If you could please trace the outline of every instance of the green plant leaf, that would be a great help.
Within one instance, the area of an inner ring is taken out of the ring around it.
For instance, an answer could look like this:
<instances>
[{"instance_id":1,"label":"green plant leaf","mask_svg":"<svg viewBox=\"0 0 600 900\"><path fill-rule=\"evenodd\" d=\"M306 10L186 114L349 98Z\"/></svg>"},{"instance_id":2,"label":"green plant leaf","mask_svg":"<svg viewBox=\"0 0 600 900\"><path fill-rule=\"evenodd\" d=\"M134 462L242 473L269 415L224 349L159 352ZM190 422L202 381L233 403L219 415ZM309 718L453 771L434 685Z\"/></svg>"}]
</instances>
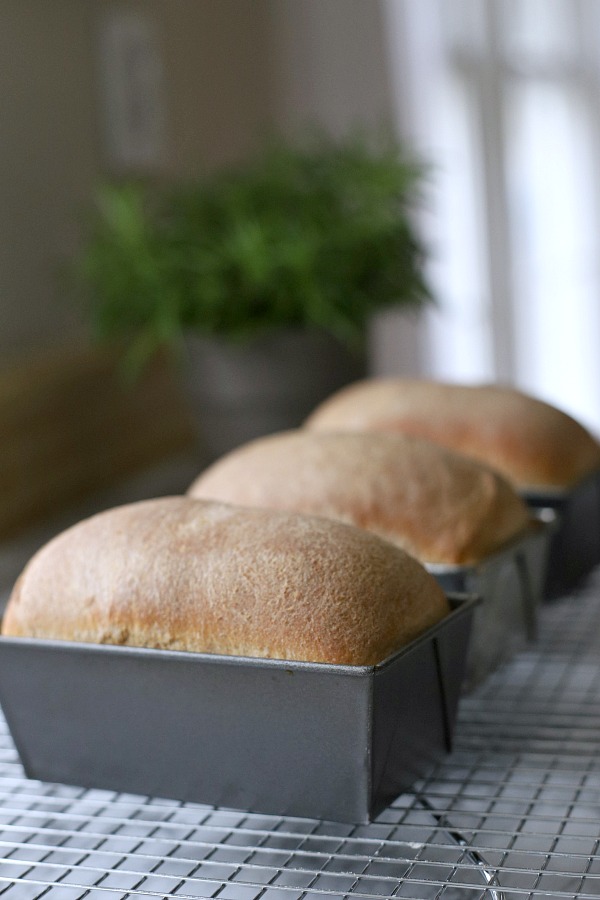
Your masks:
<instances>
[{"instance_id":1,"label":"green plant leaf","mask_svg":"<svg viewBox=\"0 0 600 900\"><path fill-rule=\"evenodd\" d=\"M78 270L89 293L90 320L95 333L104 338L122 337L129 343L131 368L138 371L159 347L176 344L187 329L239 339L269 329L294 326L326 330L351 347L361 345L370 315L385 306L400 305L417 308L432 299L423 273L426 254L413 221L426 169L394 139L374 141L363 135L353 135L342 142L315 135L294 144L276 139L241 166L186 184L145 187L129 184L107 185L99 192L94 217Z\"/></svg>"}]
</instances>

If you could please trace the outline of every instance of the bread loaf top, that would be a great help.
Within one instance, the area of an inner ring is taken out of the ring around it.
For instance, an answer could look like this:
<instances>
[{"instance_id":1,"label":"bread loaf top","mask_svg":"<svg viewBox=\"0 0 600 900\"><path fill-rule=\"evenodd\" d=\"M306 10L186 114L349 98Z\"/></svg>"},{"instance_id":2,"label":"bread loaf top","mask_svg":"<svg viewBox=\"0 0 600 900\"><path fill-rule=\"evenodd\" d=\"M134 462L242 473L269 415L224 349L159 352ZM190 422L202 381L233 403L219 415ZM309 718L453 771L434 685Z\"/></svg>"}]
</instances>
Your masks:
<instances>
[{"instance_id":1,"label":"bread loaf top","mask_svg":"<svg viewBox=\"0 0 600 900\"><path fill-rule=\"evenodd\" d=\"M314 432L299 430L275 434L249 442L218 460L196 479L188 491L190 496L238 504L326 516L370 530L401 547L423 563L468 564L478 562L529 528L531 516L525 504L507 481L490 468L426 440L402 435Z\"/></svg>"},{"instance_id":2,"label":"bread loaf top","mask_svg":"<svg viewBox=\"0 0 600 900\"><path fill-rule=\"evenodd\" d=\"M180 496L139 502L100 513L68 529L44 546L29 562L14 587L3 622L3 635L114 644L352 665L371 665L379 662L445 616L450 608L443 591L419 563L392 545L365 531L321 518L235 507Z\"/></svg>"},{"instance_id":3,"label":"bread loaf top","mask_svg":"<svg viewBox=\"0 0 600 900\"><path fill-rule=\"evenodd\" d=\"M399 432L427 438L493 466L518 488L569 488L600 466L600 444L581 424L561 410L512 388L498 385L462 385L414 379L388 378L384 379L367 379L353 384L332 395L315 410L305 424L311 430L337 430Z\"/></svg>"}]
</instances>

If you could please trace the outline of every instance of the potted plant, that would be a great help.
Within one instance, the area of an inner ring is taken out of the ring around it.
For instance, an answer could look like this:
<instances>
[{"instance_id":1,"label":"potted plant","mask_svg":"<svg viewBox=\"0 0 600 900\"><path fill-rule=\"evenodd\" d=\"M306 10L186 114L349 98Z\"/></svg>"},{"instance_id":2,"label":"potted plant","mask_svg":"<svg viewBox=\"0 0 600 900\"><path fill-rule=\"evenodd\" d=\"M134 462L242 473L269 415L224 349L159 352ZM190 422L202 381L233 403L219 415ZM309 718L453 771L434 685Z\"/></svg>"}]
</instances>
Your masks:
<instances>
[{"instance_id":1,"label":"potted plant","mask_svg":"<svg viewBox=\"0 0 600 900\"><path fill-rule=\"evenodd\" d=\"M297 425L330 392L364 373L366 331L371 315L385 307L400 305L418 307L431 298L422 274L424 252L410 220L424 172L393 139L373 148L364 137L339 142L321 137L300 143L274 142L245 164L187 184L161 185L122 184L107 186L100 192L91 231L80 263L88 288L92 323L97 336L123 340L128 371L136 372L163 346L179 349L207 453L211 458L256 435Z\"/></svg>"}]
</instances>

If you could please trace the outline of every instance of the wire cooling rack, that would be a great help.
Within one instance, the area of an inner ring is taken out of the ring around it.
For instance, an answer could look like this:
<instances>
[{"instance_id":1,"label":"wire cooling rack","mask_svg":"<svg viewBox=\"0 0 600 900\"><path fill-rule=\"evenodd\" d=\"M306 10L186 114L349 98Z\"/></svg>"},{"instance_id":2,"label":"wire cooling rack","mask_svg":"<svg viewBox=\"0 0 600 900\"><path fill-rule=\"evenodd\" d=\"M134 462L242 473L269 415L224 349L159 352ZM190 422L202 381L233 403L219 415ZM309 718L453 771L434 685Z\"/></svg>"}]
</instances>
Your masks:
<instances>
[{"instance_id":1,"label":"wire cooling rack","mask_svg":"<svg viewBox=\"0 0 600 900\"><path fill-rule=\"evenodd\" d=\"M410 793L404 794L372 824L356 826L314 820L255 815L192 804L46 784L26 779L3 720L0 731L0 895L11 900L62 900L161 897L218 898L222 900L316 900L320 898L413 898L417 900L512 900L530 898L591 900L600 896L600 578L597 574L580 592L542 608L540 640L533 649L524 650L462 701L453 753Z\"/></svg>"}]
</instances>

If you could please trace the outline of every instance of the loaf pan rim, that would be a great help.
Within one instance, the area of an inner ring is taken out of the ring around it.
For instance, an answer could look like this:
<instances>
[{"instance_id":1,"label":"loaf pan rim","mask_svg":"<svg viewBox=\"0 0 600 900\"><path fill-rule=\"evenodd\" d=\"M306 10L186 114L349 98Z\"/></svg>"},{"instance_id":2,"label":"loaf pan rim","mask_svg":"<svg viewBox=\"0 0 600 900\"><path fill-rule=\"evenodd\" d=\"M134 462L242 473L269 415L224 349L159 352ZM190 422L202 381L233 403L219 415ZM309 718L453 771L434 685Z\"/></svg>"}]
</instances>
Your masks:
<instances>
[{"instance_id":1,"label":"loaf pan rim","mask_svg":"<svg viewBox=\"0 0 600 900\"><path fill-rule=\"evenodd\" d=\"M530 522L526 528L511 538L495 550L478 560L470 563L452 563L424 562L423 565L431 575L455 574L475 572L489 565L495 565L504 557L509 557L525 543L541 536L543 531L547 532L545 536L549 539L553 530L557 527L558 521L555 510L543 507L534 511Z\"/></svg>"},{"instance_id":2,"label":"loaf pan rim","mask_svg":"<svg viewBox=\"0 0 600 900\"><path fill-rule=\"evenodd\" d=\"M577 480L570 484L563 486L541 485L530 485L517 488L519 495L528 502L534 502L542 506L545 500L550 504L559 501L568 499L573 493L585 487L587 483L600 478L600 466L587 473Z\"/></svg>"},{"instance_id":3,"label":"loaf pan rim","mask_svg":"<svg viewBox=\"0 0 600 900\"><path fill-rule=\"evenodd\" d=\"M376 664L370 665L357 665L291 660L268 657L255 657L135 646L103 643L82 642L21 636L11 636L0 634L0 653L3 644L18 646L29 646L52 651L61 650L65 652L84 652L101 655L121 654L138 657L165 659L184 659L193 660L200 664L255 666L266 668L309 671L359 676L368 676L391 665L400 657L410 652L421 643L430 641L452 621L468 613L481 602L481 597L477 594L448 591L446 595L451 605L451 611L436 623L409 642Z\"/></svg>"}]
</instances>

